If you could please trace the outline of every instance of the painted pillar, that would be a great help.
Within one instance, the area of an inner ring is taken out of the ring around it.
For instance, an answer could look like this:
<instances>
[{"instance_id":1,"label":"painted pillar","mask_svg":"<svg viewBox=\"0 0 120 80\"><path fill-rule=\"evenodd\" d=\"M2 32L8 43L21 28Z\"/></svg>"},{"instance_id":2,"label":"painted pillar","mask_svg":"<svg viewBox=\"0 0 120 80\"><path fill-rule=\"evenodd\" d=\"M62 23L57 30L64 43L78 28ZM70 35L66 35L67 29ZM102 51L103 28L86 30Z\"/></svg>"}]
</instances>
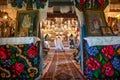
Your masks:
<instances>
[{"instance_id":1,"label":"painted pillar","mask_svg":"<svg viewBox=\"0 0 120 80\"><path fill-rule=\"evenodd\" d=\"M80 40L80 67L83 74L83 69L84 71L83 66L83 36L84 38L83 34L84 34L83 30L85 23L84 19L84 15L83 11L81 11L76 8L75 10L76 12L77 17L78 15L78 19L79 23L78 21L78 27L79 27L81 31Z\"/></svg>"}]
</instances>

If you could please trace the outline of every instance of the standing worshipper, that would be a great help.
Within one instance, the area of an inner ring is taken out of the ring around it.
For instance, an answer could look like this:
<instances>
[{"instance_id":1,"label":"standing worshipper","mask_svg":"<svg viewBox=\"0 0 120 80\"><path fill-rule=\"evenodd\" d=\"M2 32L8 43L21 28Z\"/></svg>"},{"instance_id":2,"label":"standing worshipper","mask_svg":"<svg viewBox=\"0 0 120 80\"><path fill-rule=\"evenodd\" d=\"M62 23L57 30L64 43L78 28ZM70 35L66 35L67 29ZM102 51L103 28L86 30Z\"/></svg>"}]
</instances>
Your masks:
<instances>
[{"instance_id":1,"label":"standing worshipper","mask_svg":"<svg viewBox=\"0 0 120 80\"><path fill-rule=\"evenodd\" d=\"M69 38L69 42L70 46L71 49L75 48L74 37L72 33Z\"/></svg>"},{"instance_id":2,"label":"standing worshipper","mask_svg":"<svg viewBox=\"0 0 120 80\"><path fill-rule=\"evenodd\" d=\"M49 50L50 49L49 40L48 42L49 36L50 35L46 34L44 40L44 48Z\"/></svg>"}]
</instances>

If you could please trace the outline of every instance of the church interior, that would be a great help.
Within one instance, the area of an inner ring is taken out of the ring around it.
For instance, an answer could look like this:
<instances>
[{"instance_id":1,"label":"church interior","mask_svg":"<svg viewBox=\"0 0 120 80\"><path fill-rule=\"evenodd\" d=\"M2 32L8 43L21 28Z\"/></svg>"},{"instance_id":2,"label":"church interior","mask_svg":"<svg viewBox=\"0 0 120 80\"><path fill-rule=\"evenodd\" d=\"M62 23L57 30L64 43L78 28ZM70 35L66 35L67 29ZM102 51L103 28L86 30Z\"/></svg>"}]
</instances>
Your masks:
<instances>
[{"instance_id":1,"label":"church interior","mask_svg":"<svg viewBox=\"0 0 120 80\"><path fill-rule=\"evenodd\" d=\"M12 79L19 80L119 80L120 78L120 36L119 38L120 32L120 0L0 0L0 79L5 80L14 80Z\"/></svg>"}]
</instances>

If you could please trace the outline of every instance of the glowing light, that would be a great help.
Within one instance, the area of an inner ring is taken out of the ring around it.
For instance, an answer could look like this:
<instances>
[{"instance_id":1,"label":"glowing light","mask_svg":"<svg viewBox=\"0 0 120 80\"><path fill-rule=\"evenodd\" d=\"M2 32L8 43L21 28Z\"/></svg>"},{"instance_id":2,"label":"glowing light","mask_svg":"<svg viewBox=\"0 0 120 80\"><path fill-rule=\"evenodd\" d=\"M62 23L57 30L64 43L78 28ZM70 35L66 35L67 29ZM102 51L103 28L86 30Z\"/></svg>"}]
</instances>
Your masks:
<instances>
[{"instance_id":1,"label":"glowing light","mask_svg":"<svg viewBox=\"0 0 120 80\"><path fill-rule=\"evenodd\" d=\"M116 17L120 17L120 14L119 14L117 15L116 16Z\"/></svg>"},{"instance_id":2,"label":"glowing light","mask_svg":"<svg viewBox=\"0 0 120 80\"><path fill-rule=\"evenodd\" d=\"M2 17L5 19L7 19L9 17L6 15Z\"/></svg>"}]
</instances>

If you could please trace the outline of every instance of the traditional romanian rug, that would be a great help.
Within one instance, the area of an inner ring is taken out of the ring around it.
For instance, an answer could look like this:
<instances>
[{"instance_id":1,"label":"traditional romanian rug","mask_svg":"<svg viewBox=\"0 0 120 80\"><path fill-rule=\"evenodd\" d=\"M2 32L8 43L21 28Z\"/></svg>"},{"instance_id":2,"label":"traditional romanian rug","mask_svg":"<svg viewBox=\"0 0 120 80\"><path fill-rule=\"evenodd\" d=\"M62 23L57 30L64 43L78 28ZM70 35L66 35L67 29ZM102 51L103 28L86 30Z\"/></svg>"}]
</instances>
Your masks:
<instances>
[{"instance_id":1,"label":"traditional romanian rug","mask_svg":"<svg viewBox=\"0 0 120 80\"><path fill-rule=\"evenodd\" d=\"M43 77L42 80L85 80L84 76L82 74L79 69L75 66L70 57L72 56L66 53L68 52L58 52L56 53L55 54L53 60L48 70Z\"/></svg>"}]
</instances>

